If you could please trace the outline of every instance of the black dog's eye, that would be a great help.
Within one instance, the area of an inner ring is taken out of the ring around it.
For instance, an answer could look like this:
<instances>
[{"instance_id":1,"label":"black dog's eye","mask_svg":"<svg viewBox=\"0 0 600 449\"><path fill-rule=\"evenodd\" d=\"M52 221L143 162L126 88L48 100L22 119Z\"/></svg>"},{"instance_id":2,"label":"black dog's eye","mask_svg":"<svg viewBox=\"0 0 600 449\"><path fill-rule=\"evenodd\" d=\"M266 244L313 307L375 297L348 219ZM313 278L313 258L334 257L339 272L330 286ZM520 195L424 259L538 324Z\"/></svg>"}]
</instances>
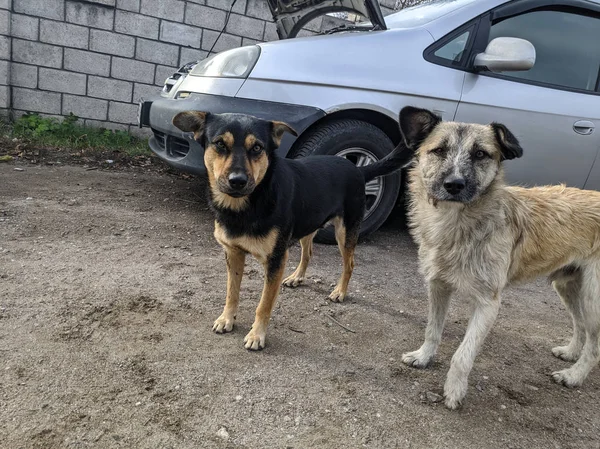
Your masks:
<instances>
[{"instance_id":1,"label":"black dog's eye","mask_svg":"<svg viewBox=\"0 0 600 449\"><path fill-rule=\"evenodd\" d=\"M219 151L223 152L227 150L227 148L224 142L220 140L216 142L214 142L214 144Z\"/></svg>"},{"instance_id":2,"label":"black dog's eye","mask_svg":"<svg viewBox=\"0 0 600 449\"><path fill-rule=\"evenodd\" d=\"M445 149L441 147L431 150L430 152L436 155L441 156L445 153Z\"/></svg>"},{"instance_id":3,"label":"black dog's eye","mask_svg":"<svg viewBox=\"0 0 600 449\"><path fill-rule=\"evenodd\" d=\"M250 151L250 153L256 155L260 154L263 150L262 146L258 145L254 145Z\"/></svg>"},{"instance_id":4,"label":"black dog's eye","mask_svg":"<svg viewBox=\"0 0 600 449\"><path fill-rule=\"evenodd\" d=\"M479 150L474 153L475 160L476 159L480 160L485 158L486 156L487 158L487 153L481 150Z\"/></svg>"}]
</instances>

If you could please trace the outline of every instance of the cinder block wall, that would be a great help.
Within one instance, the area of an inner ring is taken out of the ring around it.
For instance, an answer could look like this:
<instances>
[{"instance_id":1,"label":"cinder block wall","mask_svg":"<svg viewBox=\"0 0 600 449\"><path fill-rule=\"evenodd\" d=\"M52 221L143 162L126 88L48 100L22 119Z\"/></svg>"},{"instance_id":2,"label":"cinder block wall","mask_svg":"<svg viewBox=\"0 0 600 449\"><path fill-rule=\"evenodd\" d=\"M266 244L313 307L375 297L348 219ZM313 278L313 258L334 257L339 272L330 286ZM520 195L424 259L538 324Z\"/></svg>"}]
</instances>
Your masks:
<instances>
[{"instance_id":1,"label":"cinder block wall","mask_svg":"<svg viewBox=\"0 0 600 449\"><path fill-rule=\"evenodd\" d=\"M157 94L166 78L184 63L206 57L225 21L232 0L0 0L0 113L6 115L9 109L17 116L29 111L57 117L73 112L88 125L139 132L136 124L137 102L140 98ZM216 51L279 38L265 0L237 0L225 31L214 46ZM303 33L308 35L321 29L323 20L312 21ZM389 13L386 3L392 4L395 0L382 0L384 12Z\"/></svg>"}]
</instances>

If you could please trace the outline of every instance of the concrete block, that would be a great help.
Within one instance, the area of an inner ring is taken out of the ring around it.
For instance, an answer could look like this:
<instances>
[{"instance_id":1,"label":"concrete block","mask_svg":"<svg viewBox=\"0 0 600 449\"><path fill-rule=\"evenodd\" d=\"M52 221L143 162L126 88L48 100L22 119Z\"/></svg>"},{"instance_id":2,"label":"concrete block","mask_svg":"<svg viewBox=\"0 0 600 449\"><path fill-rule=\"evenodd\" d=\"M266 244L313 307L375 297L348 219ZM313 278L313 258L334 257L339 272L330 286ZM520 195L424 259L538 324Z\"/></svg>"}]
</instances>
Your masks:
<instances>
[{"instance_id":1,"label":"concrete block","mask_svg":"<svg viewBox=\"0 0 600 449\"><path fill-rule=\"evenodd\" d=\"M0 9L0 34L7 35L11 34L10 33L10 26L11 24L10 11Z\"/></svg>"},{"instance_id":2,"label":"concrete block","mask_svg":"<svg viewBox=\"0 0 600 449\"><path fill-rule=\"evenodd\" d=\"M226 32L240 36L255 39L262 39L265 27L265 21L237 14L232 14L226 28Z\"/></svg>"},{"instance_id":3,"label":"concrete block","mask_svg":"<svg viewBox=\"0 0 600 449\"><path fill-rule=\"evenodd\" d=\"M140 0L117 0L117 8L120 9L129 11L133 12L137 12L136 13L140 11Z\"/></svg>"},{"instance_id":4,"label":"concrete block","mask_svg":"<svg viewBox=\"0 0 600 449\"><path fill-rule=\"evenodd\" d=\"M123 124L116 123L105 121L100 121L96 120L86 119L85 124L86 127L95 128L107 129L115 131L120 130L118 131L123 131L128 132L130 126Z\"/></svg>"},{"instance_id":5,"label":"concrete block","mask_svg":"<svg viewBox=\"0 0 600 449\"><path fill-rule=\"evenodd\" d=\"M162 87L166 79L176 72L178 68L169 66L165 66L157 65L156 69L155 80L155 84Z\"/></svg>"},{"instance_id":6,"label":"concrete block","mask_svg":"<svg viewBox=\"0 0 600 449\"><path fill-rule=\"evenodd\" d=\"M94 51L126 57L133 57L135 50L135 38L128 36L111 32L96 30L90 30L90 49Z\"/></svg>"},{"instance_id":7,"label":"concrete block","mask_svg":"<svg viewBox=\"0 0 600 449\"><path fill-rule=\"evenodd\" d=\"M131 102L133 87L133 83L130 82L94 76L89 76L88 81L88 85L87 96L126 102Z\"/></svg>"},{"instance_id":8,"label":"concrete block","mask_svg":"<svg viewBox=\"0 0 600 449\"><path fill-rule=\"evenodd\" d=\"M17 87L12 87L12 107L15 109L31 112L37 112L53 114L61 114L61 94L57 93L34 90Z\"/></svg>"},{"instance_id":9,"label":"concrete block","mask_svg":"<svg viewBox=\"0 0 600 449\"><path fill-rule=\"evenodd\" d=\"M9 60L11 59L11 40L9 36L0 36L0 59L4 59Z\"/></svg>"},{"instance_id":10,"label":"concrete block","mask_svg":"<svg viewBox=\"0 0 600 449\"><path fill-rule=\"evenodd\" d=\"M5 9L11 9L12 0L0 0L0 8Z\"/></svg>"},{"instance_id":11,"label":"concrete block","mask_svg":"<svg viewBox=\"0 0 600 449\"><path fill-rule=\"evenodd\" d=\"M263 41L258 40L255 40L242 37L242 46L256 45L257 44Z\"/></svg>"},{"instance_id":12,"label":"concrete block","mask_svg":"<svg viewBox=\"0 0 600 449\"><path fill-rule=\"evenodd\" d=\"M207 54L206 51L187 48L181 48L179 66L180 67L187 63L196 61L200 61L206 58Z\"/></svg>"},{"instance_id":13,"label":"concrete block","mask_svg":"<svg viewBox=\"0 0 600 449\"><path fill-rule=\"evenodd\" d=\"M136 59L149 62L153 62L165 65L177 65L179 54L179 47L175 45L167 44L139 38L137 39L136 56L135 54Z\"/></svg>"},{"instance_id":14,"label":"concrete block","mask_svg":"<svg viewBox=\"0 0 600 449\"><path fill-rule=\"evenodd\" d=\"M9 85L10 83L10 61L6 60L1 60L0 63L0 85Z\"/></svg>"},{"instance_id":15,"label":"concrete block","mask_svg":"<svg viewBox=\"0 0 600 449\"><path fill-rule=\"evenodd\" d=\"M13 39L12 50L13 61L27 63L47 67L60 68L62 64L63 48L51 45L17 39Z\"/></svg>"},{"instance_id":16,"label":"concrete block","mask_svg":"<svg viewBox=\"0 0 600 449\"><path fill-rule=\"evenodd\" d=\"M166 21L161 21L160 40L186 46L190 46L195 48L199 48L202 37L202 30L199 28Z\"/></svg>"},{"instance_id":17,"label":"concrete block","mask_svg":"<svg viewBox=\"0 0 600 449\"><path fill-rule=\"evenodd\" d=\"M216 30L221 30L225 24L226 13L222 10L194 4L188 2L185 17L185 23L195 26L205 28Z\"/></svg>"},{"instance_id":18,"label":"concrete block","mask_svg":"<svg viewBox=\"0 0 600 449\"><path fill-rule=\"evenodd\" d=\"M113 26L114 16L115 12L114 8L102 5L97 5L75 1L68 1L66 4L66 18L67 22L83 25L96 28L111 30Z\"/></svg>"},{"instance_id":19,"label":"concrete block","mask_svg":"<svg viewBox=\"0 0 600 449\"><path fill-rule=\"evenodd\" d=\"M135 81L145 83L154 83L154 74L155 68L154 64L129 59L113 57L112 64L111 77L123 80Z\"/></svg>"},{"instance_id":20,"label":"concrete block","mask_svg":"<svg viewBox=\"0 0 600 449\"><path fill-rule=\"evenodd\" d=\"M16 86L32 88L36 88L37 86L38 67L34 65L29 65L12 62L11 64L10 77L10 83L12 86Z\"/></svg>"},{"instance_id":21,"label":"concrete block","mask_svg":"<svg viewBox=\"0 0 600 449\"><path fill-rule=\"evenodd\" d=\"M211 7L221 9L225 11L229 11L231 4L233 0L206 0L206 5ZM237 0L237 1L232 10L233 13L241 14L245 14L246 4L246 0ZM203 2L196 2L201 4Z\"/></svg>"},{"instance_id":22,"label":"concrete block","mask_svg":"<svg viewBox=\"0 0 600 449\"><path fill-rule=\"evenodd\" d=\"M43 90L68 93L81 95L85 95L86 91L86 75L60 70L45 68L39 68L39 76L38 87Z\"/></svg>"},{"instance_id":23,"label":"concrete block","mask_svg":"<svg viewBox=\"0 0 600 449\"><path fill-rule=\"evenodd\" d=\"M272 21L273 19L269 8L265 0L247 0L247 4L246 13L248 16L268 21Z\"/></svg>"},{"instance_id":24,"label":"concrete block","mask_svg":"<svg viewBox=\"0 0 600 449\"><path fill-rule=\"evenodd\" d=\"M108 116L109 121L114 122L126 124L137 124L137 119L138 105L136 104L115 102L116 101L111 101L109 105L109 109Z\"/></svg>"},{"instance_id":25,"label":"concrete block","mask_svg":"<svg viewBox=\"0 0 600 449\"><path fill-rule=\"evenodd\" d=\"M238 48L241 44L241 37L223 33L219 38L214 48L213 53L233 48ZM204 30L203 34L202 45L202 50L210 50L217 37L220 34L217 32L208 30Z\"/></svg>"},{"instance_id":26,"label":"concrete block","mask_svg":"<svg viewBox=\"0 0 600 449\"><path fill-rule=\"evenodd\" d=\"M81 26L47 20L43 19L40 24L40 41L58 45L86 49L88 48L89 34L89 29L85 27Z\"/></svg>"},{"instance_id":27,"label":"concrete block","mask_svg":"<svg viewBox=\"0 0 600 449\"><path fill-rule=\"evenodd\" d=\"M13 4L14 12L27 14L34 16L60 20L64 20L64 0L13 0Z\"/></svg>"},{"instance_id":28,"label":"concrete block","mask_svg":"<svg viewBox=\"0 0 600 449\"><path fill-rule=\"evenodd\" d=\"M67 115L71 113L81 118L88 118L98 120L106 120L107 117L108 101L86 97L65 94L63 97L62 115Z\"/></svg>"},{"instance_id":29,"label":"concrete block","mask_svg":"<svg viewBox=\"0 0 600 449\"><path fill-rule=\"evenodd\" d=\"M273 22L266 22L265 28L265 32L263 37L263 41L267 42L279 40L279 36L277 32L277 28L275 23Z\"/></svg>"},{"instance_id":30,"label":"concrete block","mask_svg":"<svg viewBox=\"0 0 600 449\"><path fill-rule=\"evenodd\" d=\"M0 109L4 110L10 106L10 87L7 85L3 85L5 86L0 86Z\"/></svg>"},{"instance_id":31,"label":"concrete block","mask_svg":"<svg viewBox=\"0 0 600 449\"><path fill-rule=\"evenodd\" d=\"M159 19L129 12L117 9L115 19L115 31L126 34L138 36L153 39L158 39L159 31Z\"/></svg>"},{"instance_id":32,"label":"concrete block","mask_svg":"<svg viewBox=\"0 0 600 449\"><path fill-rule=\"evenodd\" d=\"M114 7L116 3L116 0L80 0L83 2L89 3L93 3L103 5Z\"/></svg>"},{"instance_id":33,"label":"concrete block","mask_svg":"<svg viewBox=\"0 0 600 449\"><path fill-rule=\"evenodd\" d=\"M152 134L152 131L148 128L140 128L136 125L130 125L129 128L129 133L141 139L145 139L149 138Z\"/></svg>"},{"instance_id":34,"label":"concrete block","mask_svg":"<svg viewBox=\"0 0 600 449\"><path fill-rule=\"evenodd\" d=\"M110 76L110 56L92 52L82 50L78 50L69 48L64 48L64 68L71 71L104 76Z\"/></svg>"},{"instance_id":35,"label":"concrete block","mask_svg":"<svg viewBox=\"0 0 600 449\"><path fill-rule=\"evenodd\" d=\"M39 36L39 19L32 17L24 15L13 13L11 17L11 33L13 37L22 38L32 40L38 40Z\"/></svg>"},{"instance_id":36,"label":"concrete block","mask_svg":"<svg viewBox=\"0 0 600 449\"><path fill-rule=\"evenodd\" d=\"M134 85L133 102L136 103L142 98L147 98L155 96L160 94L161 88L154 85L149 85L145 84L135 83Z\"/></svg>"},{"instance_id":37,"label":"concrete block","mask_svg":"<svg viewBox=\"0 0 600 449\"><path fill-rule=\"evenodd\" d=\"M155 17L176 22L183 22L184 16L185 2L180 0L141 0L141 5L140 12L143 14Z\"/></svg>"}]
</instances>

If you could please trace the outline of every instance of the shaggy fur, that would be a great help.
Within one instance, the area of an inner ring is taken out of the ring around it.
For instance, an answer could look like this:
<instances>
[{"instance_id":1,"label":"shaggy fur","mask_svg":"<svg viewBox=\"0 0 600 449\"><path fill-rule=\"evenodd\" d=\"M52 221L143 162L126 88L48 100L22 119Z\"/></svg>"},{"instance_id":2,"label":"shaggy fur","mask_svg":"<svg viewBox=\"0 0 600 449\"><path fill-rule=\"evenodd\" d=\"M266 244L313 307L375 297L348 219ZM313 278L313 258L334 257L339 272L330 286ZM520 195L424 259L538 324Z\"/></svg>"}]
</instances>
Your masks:
<instances>
[{"instance_id":1,"label":"shaggy fur","mask_svg":"<svg viewBox=\"0 0 600 449\"><path fill-rule=\"evenodd\" d=\"M467 393L468 379L474 360L497 316L503 289L510 284L531 280L542 275L549 275L553 286L573 318L574 334L569 344L551 349L556 357L575 363L570 368L552 373L554 381L569 387L579 387L600 359L599 343L600 325L600 193L562 186L550 186L526 189L504 185L502 161L522 156L522 151L516 138L502 124L483 125L443 122L429 111L407 107L401 111L401 129L407 145L417 150L416 164L409 174L411 232L419 246L420 267L428 284L429 316L424 342L420 349L403 355L403 363L419 368L426 367L432 360L439 345L451 294L455 292L471 301L473 310L464 338L453 357L444 387L445 403L449 409L458 408Z\"/></svg>"},{"instance_id":2,"label":"shaggy fur","mask_svg":"<svg viewBox=\"0 0 600 449\"><path fill-rule=\"evenodd\" d=\"M264 286L252 328L244 340L246 349L257 350L265 346L266 331L281 284L295 288L303 281L312 252L312 240L318 229L332 222L343 261L342 275L329 297L334 302L344 301L354 265L354 253L365 208L365 182L398 169L413 156L401 146L379 163L358 168L348 160L333 156L315 156L294 160L278 158L275 152L285 131L297 135L290 126L281 122L263 120L243 114L213 114L197 111L187 111L175 115L173 124L184 132L193 132L195 139L204 146L204 159L209 181L209 202L215 214L215 237L225 250L228 276L226 302L223 312L214 323L213 330L218 333L233 331L239 302L239 296L246 255L251 253L265 268ZM302 247L301 263L292 275L283 280L290 243L299 239Z\"/></svg>"}]
</instances>

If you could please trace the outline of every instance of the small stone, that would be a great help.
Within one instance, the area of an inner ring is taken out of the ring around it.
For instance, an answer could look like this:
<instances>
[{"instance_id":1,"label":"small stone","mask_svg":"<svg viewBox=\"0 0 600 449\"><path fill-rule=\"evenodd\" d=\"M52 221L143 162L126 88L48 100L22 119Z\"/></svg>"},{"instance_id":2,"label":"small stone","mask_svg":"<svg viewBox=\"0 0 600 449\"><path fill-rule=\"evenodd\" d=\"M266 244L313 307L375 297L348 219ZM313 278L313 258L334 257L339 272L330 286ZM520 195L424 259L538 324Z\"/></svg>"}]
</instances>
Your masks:
<instances>
[{"instance_id":1,"label":"small stone","mask_svg":"<svg viewBox=\"0 0 600 449\"><path fill-rule=\"evenodd\" d=\"M226 441L230 438L229 434L225 427L221 427L217 432L217 436L223 440Z\"/></svg>"},{"instance_id":2,"label":"small stone","mask_svg":"<svg viewBox=\"0 0 600 449\"><path fill-rule=\"evenodd\" d=\"M143 403L139 402L135 402L137 403L134 405L139 406Z\"/></svg>"},{"instance_id":3,"label":"small stone","mask_svg":"<svg viewBox=\"0 0 600 449\"><path fill-rule=\"evenodd\" d=\"M21 172L25 170L24 169L19 167L15 167L14 170L15 171Z\"/></svg>"},{"instance_id":4,"label":"small stone","mask_svg":"<svg viewBox=\"0 0 600 449\"><path fill-rule=\"evenodd\" d=\"M539 388L532 385L526 385L528 389L532 390L533 391L538 391L539 389Z\"/></svg>"},{"instance_id":5,"label":"small stone","mask_svg":"<svg viewBox=\"0 0 600 449\"><path fill-rule=\"evenodd\" d=\"M285 415L283 419L285 423L286 422L290 422L291 421L291 417L289 415Z\"/></svg>"},{"instance_id":6,"label":"small stone","mask_svg":"<svg viewBox=\"0 0 600 449\"><path fill-rule=\"evenodd\" d=\"M503 404L499 407L503 410L504 410L508 407L507 406Z\"/></svg>"},{"instance_id":7,"label":"small stone","mask_svg":"<svg viewBox=\"0 0 600 449\"><path fill-rule=\"evenodd\" d=\"M476 383L476 389L481 392L485 389L478 383L477 385Z\"/></svg>"},{"instance_id":8,"label":"small stone","mask_svg":"<svg viewBox=\"0 0 600 449\"><path fill-rule=\"evenodd\" d=\"M427 399L429 402L436 403L441 402L443 399L444 398L440 395L436 393L429 391L427 391L426 394Z\"/></svg>"},{"instance_id":9,"label":"small stone","mask_svg":"<svg viewBox=\"0 0 600 449\"><path fill-rule=\"evenodd\" d=\"M237 402L241 401L243 397L241 395L237 395L235 398L236 403Z\"/></svg>"}]
</instances>

